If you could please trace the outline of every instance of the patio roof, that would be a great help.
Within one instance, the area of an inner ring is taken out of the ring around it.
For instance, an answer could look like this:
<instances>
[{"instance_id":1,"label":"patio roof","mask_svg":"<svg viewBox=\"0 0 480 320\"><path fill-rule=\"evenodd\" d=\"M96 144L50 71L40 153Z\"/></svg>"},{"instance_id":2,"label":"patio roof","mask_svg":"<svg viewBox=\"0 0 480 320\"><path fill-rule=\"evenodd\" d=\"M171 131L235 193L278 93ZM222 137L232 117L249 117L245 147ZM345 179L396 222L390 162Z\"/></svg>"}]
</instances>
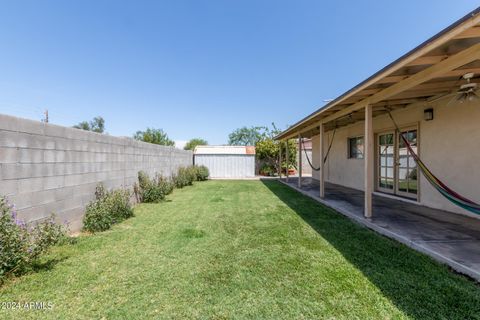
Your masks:
<instances>
[{"instance_id":1,"label":"patio roof","mask_svg":"<svg viewBox=\"0 0 480 320\"><path fill-rule=\"evenodd\" d=\"M472 71L475 75L471 82L480 82L480 6L439 33L360 83L351 89L290 127L275 137L278 141L295 137L300 133L305 137L310 137L319 133L319 124L324 123L325 130L329 130L364 120L365 114L363 110L365 106L369 105L373 106L373 118L386 112L386 107L392 110L402 108L415 103L427 104L452 95L465 81L461 76Z\"/></svg>"}]
</instances>

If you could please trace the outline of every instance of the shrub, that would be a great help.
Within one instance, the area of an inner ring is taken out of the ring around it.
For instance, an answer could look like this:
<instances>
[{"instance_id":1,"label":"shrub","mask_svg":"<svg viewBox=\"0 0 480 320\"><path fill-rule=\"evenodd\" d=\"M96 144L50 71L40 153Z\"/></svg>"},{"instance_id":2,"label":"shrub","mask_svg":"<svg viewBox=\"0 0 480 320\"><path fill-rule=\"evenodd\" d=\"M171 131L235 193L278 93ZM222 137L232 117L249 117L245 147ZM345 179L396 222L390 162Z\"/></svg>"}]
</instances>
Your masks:
<instances>
[{"instance_id":1,"label":"shrub","mask_svg":"<svg viewBox=\"0 0 480 320\"><path fill-rule=\"evenodd\" d=\"M86 213L83 222L84 226L83 227L85 231L96 232L108 230L114 224L122 221L133 216L133 209L130 201L131 193L127 190L120 189L111 191L106 191L103 185L99 184L96 189L95 196L96 194L96 199L88 204L86 208Z\"/></svg>"},{"instance_id":2,"label":"shrub","mask_svg":"<svg viewBox=\"0 0 480 320\"><path fill-rule=\"evenodd\" d=\"M170 178L168 179L160 175L157 175L156 178L156 183L158 187L162 191L164 195L168 195L168 194L172 193L173 189L174 189L174 185Z\"/></svg>"},{"instance_id":3,"label":"shrub","mask_svg":"<svg viewBox=\"0 0 480 320\"><path fill-rule=\"evenodd\" d=\"M190 166L186 167L186 172L189 183L189 185L192 185L194 181L197 181L197 167L195 166Z\"/></svg>"},{"instance_id":4,"label":"shrub","mask_svg":"<svg viewBox=\"0 0 480 320\"><path fill-rule=\"evenodd\" d=\"M276 173L275 167L269 164L265 163L264 163L261 168L260 170L260 174L267 176L274 176Z\"/></svg>"},{"instance_id":5,"label":"shrub","mask_svg":"<svg viewBox=\"0 0 480 320\"><path fill-rule=\"evenodd\" d=\"M0 198L0 278L9 273L21 273L30 267L51 246L61 243L67 239L67 227L54 222L54 215L45 221L37 224L29 229L26 224L17 220L14 207L8 204L4 198Z\"/></svg>"},{"instance_id":6,"label":"shrub","mask_svg":"<svg viewBox=\"0 0 480 320\"><path fill-rule=\"evenodd\" d=\"M53 214L49 219L34 226L30 233L32 238L30 252L33 258L37 258L42 254L50 247L57 244L61 244L66 243L69 238L67 235L67 231L66 226L59 224L55 224L55 217Z\"/></svg>"},{"instance_id":7,"label":"shrub","mask_svg":"<svg viewBox=\"0 0 480 320\"><path fill-rule=\"evenodd\" d=\"M28 251L29 245L28 234L25 226L19 223L16 219L13 207L9 206L4 198L0 198L0 248L1 246L0 255L0 276L2 276L15 268L21 268L27 264L28 260Z\"/></svg>"},{"instance_id":8,"label":"shrub","mask_svg":"<svg viewBox=\"0 0 480 320\"><path fill-rule=\"evenodd\" d=\"M185 186L192 185L194 181L203 181L207 180L209 175L209 171L207 167L203 166L191 166L187 167L180 167L175 175L172 177L175 185L178 188L182 188Z\"/></svg>"},{"instance_id":9,"label":"shrub","mask_svg":"<svg viewBox=\"0 0 480 320\"><path fill-rule=\"evenodd\" d=\"M138 174L138 184L134 185L134 190L137 202L144 203L156 203L164 200L165 196L169 194L173 191L174 186L172 182L168 179L158 174L152 179L144 172L140 171Z\"/></svg>"},{"instance_id":10,"label":"shrub","mask_svg":"<svg viewBox=\"0 0 480 320\"><path fill-rule=\"evenodd\" d=\"M177 188L182 188L189 185L192 185L196 177L196 175L192 167L180 167L177 172L177 174L173 176L173 180Z\"/></svg>"},{"instance_id":11,"label":"shrub","mask_svg":"<svg viewBox=\"0 0 480 320\"><path fill-rule=\"evenodd\" d=\"M197 166L193 167L196 169L196 181L205 181L208 179L209 175L209 171L207 167L202 165L201 166Z\"/></svg>"},{"instance_id":12,"label":"shrub","mask_svg":"<svg viewBox=\"0 0 480 320\"><path fill-rule=\"evenodd\" d=\"M89 203L86 207L86 211L85 216L83 222L83 229L87 231L94 232L102 231L107 230L113 225L113 218L109 211L109 209L106 204L104 200L96 200Z\"/></svg>"}]
</instances>

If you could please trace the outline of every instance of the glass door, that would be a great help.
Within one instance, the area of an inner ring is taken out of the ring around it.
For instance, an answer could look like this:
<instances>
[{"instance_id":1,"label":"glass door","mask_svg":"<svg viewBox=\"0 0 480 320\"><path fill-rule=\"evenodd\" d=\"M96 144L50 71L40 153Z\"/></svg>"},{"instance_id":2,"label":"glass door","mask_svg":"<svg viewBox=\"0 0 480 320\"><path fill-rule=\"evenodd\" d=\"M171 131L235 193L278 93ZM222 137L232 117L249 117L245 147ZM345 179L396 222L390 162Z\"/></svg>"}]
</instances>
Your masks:
<instances>
[{"instance_id":1,"label":"glass door","mask_svg":"<svg viewBox=\"0 0 480 320\"><path fill-rule=\"evenodd\" d=\"M417 169L417 165L413 157L408 150L408 149L401 136L398 136L397 140L398 142L398 158L397 175L398 177L396 185L396 193L403 196L417 198L418 188ZM417 129L412 130L406 130L401 133L406 139L410 145L413 151L417 154L418 150L417 141Z\"/></svg>"},{"instance_id":2,"label":"glass door","mask_svg":"<svg viewBox=\"0 0 480 320\"><path fill-rule=\"evenodd\" d=\"M383 192L416 199L418 191L417 165L400 135L392 131L377 134L377 190ZM417 129L403 130L401 134L406 138L414 152L418 153L417 133Z\"/></svg>"},{"instance_id":3,"label":"glass door","mask_svg":"<svg viewBox=\"0 0 480 320\"><path fill-rule=\"evenodd\" d=\"M377 182L377 188L381 191L389 193L395 193L395 145L394 132L387 132L378 135L377 154L378 171L377 174L378 179Z\"/></svg>"}]
</instances>

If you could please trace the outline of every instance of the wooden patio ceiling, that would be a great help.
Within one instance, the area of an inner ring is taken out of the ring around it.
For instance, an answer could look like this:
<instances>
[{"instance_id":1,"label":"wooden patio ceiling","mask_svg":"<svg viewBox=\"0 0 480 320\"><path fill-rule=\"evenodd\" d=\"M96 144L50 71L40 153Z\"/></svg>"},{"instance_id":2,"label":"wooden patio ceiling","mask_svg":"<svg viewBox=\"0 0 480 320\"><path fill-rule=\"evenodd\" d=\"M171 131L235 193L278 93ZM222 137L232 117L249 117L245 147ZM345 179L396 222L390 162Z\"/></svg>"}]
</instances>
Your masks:
<instances>
[{"instance_id":1,"label":"wooden patio ceiling","mask_svg":"<svg viewBox=\"0 0 480 320\"><path fill-rule=\"evenodd\" d=\"M461 76L472 71L475 75L471 82L480 82L480 7L449 27L372 76L333 101L311 114L277 136L276 139L282 140L295 137L300 133L305 137L310 137L319 133L319 123L323 121L326 131L364 120L364 106L373 105L373 117L386 113L385 106L392 110L406 107L414 103L423 103L427 106L430 101L449 95L453 95L459 89L460 85L467 82Z\"/></svg>"}]
</instances>

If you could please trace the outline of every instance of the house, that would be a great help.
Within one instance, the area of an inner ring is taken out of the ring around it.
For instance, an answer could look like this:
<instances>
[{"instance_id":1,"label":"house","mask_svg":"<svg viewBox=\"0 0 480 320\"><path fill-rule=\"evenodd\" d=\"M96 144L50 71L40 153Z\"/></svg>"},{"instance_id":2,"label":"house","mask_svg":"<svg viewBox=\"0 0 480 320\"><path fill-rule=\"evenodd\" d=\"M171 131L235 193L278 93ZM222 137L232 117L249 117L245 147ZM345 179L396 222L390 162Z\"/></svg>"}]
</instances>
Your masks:
<instances>
[{"instance_id":1,"label":"house","mask_svg":"<svg viewBox=\"0 0 480 320\"><path fill-rule=\"evenodd\" d=\"M391 206L399 208L404 204L412 207L412 216L422 208L434 209L443 220L457 223L465 215L472 219L462 221L470 237L480 239L479 216L475 211L476 204L480 203L480 98L480 7L472 12L324 106L310 114L279 134L276 139L282 141L303 138L312 139L312 166L320 170L313 170L313 180L300 177L295 180L300 188L315 182L317 198L327 202L335 190L350 190L343 195L355 193L361 200L360 211L367 223L382 215ZM465 267L476 270L475 278L480 275L480 261L474 261ZM417 155L424 165L438 180L426 178L425 170L416 159ZM473 204L465 210L457 196L472 200ZM386 206L375 209L375 201L380 202L384 199L394 199ZM449 256L454 264L461 259ZM440 183L445 184L453 194L445 190ZM477 248L467 254L480 254ZM478 247L479 242L471 247Z\"/></svg>"}]
</instances>

